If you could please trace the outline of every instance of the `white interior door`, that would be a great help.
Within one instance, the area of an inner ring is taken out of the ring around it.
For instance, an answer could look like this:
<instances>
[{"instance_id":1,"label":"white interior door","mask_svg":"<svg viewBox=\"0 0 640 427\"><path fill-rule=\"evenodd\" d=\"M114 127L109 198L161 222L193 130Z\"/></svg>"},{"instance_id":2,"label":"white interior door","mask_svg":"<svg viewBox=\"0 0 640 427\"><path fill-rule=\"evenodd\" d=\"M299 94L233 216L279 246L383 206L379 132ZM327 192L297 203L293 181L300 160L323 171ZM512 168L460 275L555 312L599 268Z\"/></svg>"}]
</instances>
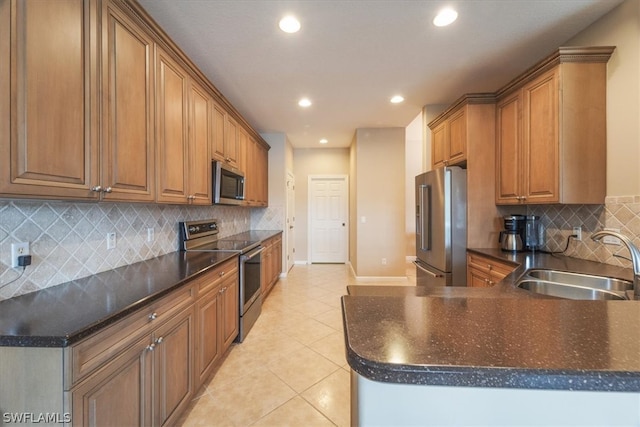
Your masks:
<instances>
[{"instance_id":1,"label":"white interior door","mask_svg":"<svg viewBox=\"0 0 640 427\"><path fill-rule=\"evenodd\" d=\"M348 177L344 175L333 175L329 176L309 176L309 219L310 231L309 245L310 263L343 263L347 262L348 244L348 228L347 224L348 214Z\"/></svg>"},{"instance_id":2,"label":"white interior door","mask_svg":"<svg viewBox=\"0 0 640 427\"><path fill-rule=\"evenodd\" d=\"M286 250L285 249L286 256L286 273L290 270L294 264L295 246L294 247L295 237L295 198L294 200L295 192L295 181L294 176L291 172L287 172L286 195L287 199L286 216L286 227L285 232Z\"/></svg>"}]
</instances>

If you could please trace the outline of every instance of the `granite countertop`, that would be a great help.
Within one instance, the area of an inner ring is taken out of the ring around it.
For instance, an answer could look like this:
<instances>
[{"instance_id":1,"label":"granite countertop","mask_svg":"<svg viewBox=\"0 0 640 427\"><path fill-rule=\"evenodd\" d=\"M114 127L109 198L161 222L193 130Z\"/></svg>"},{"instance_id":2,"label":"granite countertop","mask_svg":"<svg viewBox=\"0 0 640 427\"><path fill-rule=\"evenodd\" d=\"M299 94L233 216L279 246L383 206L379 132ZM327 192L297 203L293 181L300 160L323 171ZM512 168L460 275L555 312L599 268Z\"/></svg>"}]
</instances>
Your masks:
<instances>
[{"instance_id":1,"label":"granite countertop","mask_svg":"<svg viewBox=\"0 0 640 427\"><path fill-rule=\"evenodd\" d=\"M31 347L63 347L73 344L171 292L195 277L227 260L238 256L237 252L173 252L159 257L114 269L52 287L5 300L0 302L0 346ZM241 233L227 238L243 240L250 236L254 240L264 240L282 232L265 230Z\"/></svg>"},{"instance_id":2,"label":"granite countertop","mask_svg":"<svg viewBox=\"0 0 640 427\"><path fill-rule=\"evenodd\" d=\"M517 288L513 285L528 268L549 268L630 279L633 274L627 269L571 258L535 253L512 254L490 249L474 249L479 253L519 264L515 271L493 288L440 287L350 286L348 295L342 299L347 359L352 369L361 375L374 381L425 385L640 392L640 301L576 301L538 295Z\"/></svg>"}]
</instances>

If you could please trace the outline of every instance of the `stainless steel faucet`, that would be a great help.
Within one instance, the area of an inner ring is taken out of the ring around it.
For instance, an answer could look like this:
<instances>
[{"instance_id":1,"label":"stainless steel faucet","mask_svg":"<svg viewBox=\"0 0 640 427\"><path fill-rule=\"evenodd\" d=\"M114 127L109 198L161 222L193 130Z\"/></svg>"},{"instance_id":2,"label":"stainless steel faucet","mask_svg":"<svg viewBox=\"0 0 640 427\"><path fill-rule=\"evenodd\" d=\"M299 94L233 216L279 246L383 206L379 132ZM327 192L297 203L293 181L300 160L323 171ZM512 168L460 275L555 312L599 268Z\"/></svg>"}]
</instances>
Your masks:
<instances>
[{"instance_id":1,"label":"stainless steel faucet","mask_svg":"<svg viewBox=\"0 0 640 427\"><path fill-rule=\"evenodd\" d=\"M629 238L619 233L605 230L594 233L591 237L594 241L598 241L603 237L609 235L618 238L627 248L629 250L633 267L634 277L633 281L634 293L634 297L640 298L640 251L632 242Z\"/></svg>"}]
</instances>

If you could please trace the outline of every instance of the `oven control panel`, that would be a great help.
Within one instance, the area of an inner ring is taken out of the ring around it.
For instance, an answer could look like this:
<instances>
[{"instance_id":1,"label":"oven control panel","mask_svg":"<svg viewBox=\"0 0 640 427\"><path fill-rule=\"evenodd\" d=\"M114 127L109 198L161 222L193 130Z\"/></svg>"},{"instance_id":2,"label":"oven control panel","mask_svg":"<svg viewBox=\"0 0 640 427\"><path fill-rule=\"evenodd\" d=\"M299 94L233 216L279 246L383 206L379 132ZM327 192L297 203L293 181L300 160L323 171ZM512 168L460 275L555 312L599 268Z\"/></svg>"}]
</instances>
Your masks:
<instances>
[{"instance_id":1,"label":"oven control panel","mask_svg":"<svg viewBox=\"0 0 640 427\"><path fill-rule=\"evenodd\" d=\"M219 231L218 228L217 220L208 220L206 221L188 221L180 223L180 227L181 237L185 240L189 240L193 238L206 236L218 234Z\"/></svg>"}]
</instances>

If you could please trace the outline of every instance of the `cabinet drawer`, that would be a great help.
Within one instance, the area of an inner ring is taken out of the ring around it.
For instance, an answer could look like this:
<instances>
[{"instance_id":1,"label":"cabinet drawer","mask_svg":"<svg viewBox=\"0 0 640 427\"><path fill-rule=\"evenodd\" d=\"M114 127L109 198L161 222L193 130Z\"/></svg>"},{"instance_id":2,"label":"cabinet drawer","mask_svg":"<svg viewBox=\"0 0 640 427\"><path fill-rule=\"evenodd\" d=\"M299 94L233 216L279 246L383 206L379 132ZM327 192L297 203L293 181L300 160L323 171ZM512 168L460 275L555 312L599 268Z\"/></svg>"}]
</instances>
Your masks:
<instances>
[{"instance_id":1,"label":"cabinet drawer","mask_svg":"<svg viewBox=\"0 0 640 427\"><path fill-rule=\"evenodd\" d=\"M238 259L235 257L218 266L212 270L200 276L193 280L197 295L201 296L218 286L224 279L234 273L238 271Z\"/></svg>"},{"instance_id":2,"label":"cabinet drawer","mask_svg":"<svg viewBox=\"0 0 640 427\"><path fill-rule=\"evenodd\" d=\"M488 275L490 274L492 279L497 282L513 271L517 267L515 265L497 260L493 258L487 257L472 253L468 253L468 268L472 268L480 272L482 272Z\"/></svg>"},{"instance_id":3,"label":"cabinet drawer","mask_svg":"<svg viewBox=\"0 0 640 427\"><path fill-rule=\"evenodd\" d=\"M72 374L71 383L74 384L139 339L143 334L148 333L155 327L173 316L185 307L193 303L195 299L195 291L193 286L188 285L137 311L99 332L91 336L72 347L71 358Z\"/></svg>"}]
</instances>

